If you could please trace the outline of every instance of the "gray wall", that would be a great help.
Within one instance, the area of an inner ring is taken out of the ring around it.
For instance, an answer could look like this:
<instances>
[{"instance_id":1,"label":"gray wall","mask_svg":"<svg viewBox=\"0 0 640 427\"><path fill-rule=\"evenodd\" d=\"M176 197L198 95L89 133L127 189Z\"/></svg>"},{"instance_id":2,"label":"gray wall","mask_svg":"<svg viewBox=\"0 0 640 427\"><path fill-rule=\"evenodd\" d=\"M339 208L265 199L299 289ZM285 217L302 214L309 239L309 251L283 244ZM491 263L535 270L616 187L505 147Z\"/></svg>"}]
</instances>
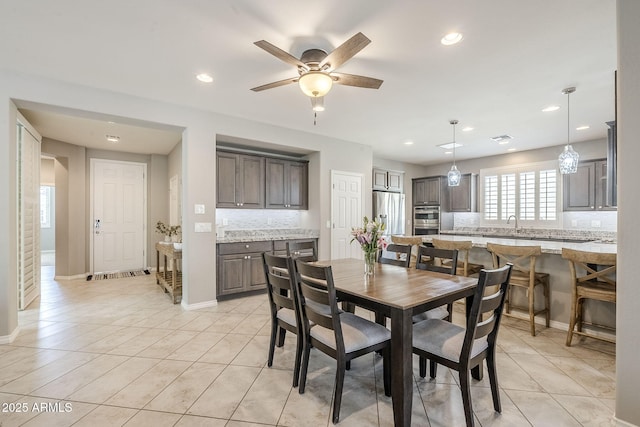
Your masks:
<instances>
[{"instance_id":1,"label":"gray wall","mask_svg":"<svg viewBox=\"0 0 640 427\"><path fill-rule=\"evenodd\" d=\"M637 213L640 209L640 190L638 192L640 148L638 141L640 130L640 41L640 3L636 0L617 0L618 42L618 135L618 231L617 311L616 392L616 417L629 423L640 426L640 408L638 404L640 393L640 365L638 361L638 350L640 346L640 329L638 325L640 318L640 286L638 282L638 255L640 251L640 224Z\"/></svg>"}]
</instances>

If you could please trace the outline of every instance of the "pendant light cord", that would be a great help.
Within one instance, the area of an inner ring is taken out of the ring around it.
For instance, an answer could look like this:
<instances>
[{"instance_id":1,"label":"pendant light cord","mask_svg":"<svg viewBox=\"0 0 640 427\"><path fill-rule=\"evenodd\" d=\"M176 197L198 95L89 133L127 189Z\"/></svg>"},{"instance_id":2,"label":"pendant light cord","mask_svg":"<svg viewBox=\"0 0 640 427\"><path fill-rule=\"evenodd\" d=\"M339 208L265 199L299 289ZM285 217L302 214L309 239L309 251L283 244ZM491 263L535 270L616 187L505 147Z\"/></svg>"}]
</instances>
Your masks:
<instances>
[{"instance_id":1,"label":"pendant light cord","mask_svg":"<svg viewBox=\"0 0 640 427\"><path fill-rule=\"evenodd\" d=\"M456 137L455 135L456 123L452 123L453 125L453 164L455 167L456 155L455 157L456 151Z\"/></svg>"},{"instance_id":2,"label":"pendant light cord","mask_svg":"<svg viewBox=\"0 0 640 427\"><path fill-rule=\"evenodd\" d=\"M570 96L571 92L569 90L567 93L567 146L571 145L570 144Z\"/></svg>"}]
</instances>

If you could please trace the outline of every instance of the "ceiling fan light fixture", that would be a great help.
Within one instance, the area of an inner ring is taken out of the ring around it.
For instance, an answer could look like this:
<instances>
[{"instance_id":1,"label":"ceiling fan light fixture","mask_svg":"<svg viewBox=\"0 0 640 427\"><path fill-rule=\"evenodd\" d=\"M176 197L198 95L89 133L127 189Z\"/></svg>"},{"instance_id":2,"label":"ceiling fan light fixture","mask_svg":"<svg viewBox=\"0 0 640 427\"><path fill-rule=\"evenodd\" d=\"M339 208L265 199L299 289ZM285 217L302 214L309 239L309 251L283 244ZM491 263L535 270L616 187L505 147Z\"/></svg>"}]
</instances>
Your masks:
<instances>
[{"instance_id":1,"label":"ceiling fan light fixture","mask_svg":"<svg viewBox=\"0 0 640 427\"><path fill-rule=\"evenodd\" d=\"M326 111L325 110L324 99L323 95L318 97L311 97L312 110L316 112Z\"/></svg>"},{"instance_id":2,"label":"ceiling fan light fixture","mask_svg":"<svg viewBox=\"0 0 640 427\"><path fill-rule=\"evenodd\" d=\"M323 97L331 90L333 83L332 77L327 73L319 71L310 71L301 75L298 81L300 88L304 94L312 98Z\"/></svg>"}]
</instances>

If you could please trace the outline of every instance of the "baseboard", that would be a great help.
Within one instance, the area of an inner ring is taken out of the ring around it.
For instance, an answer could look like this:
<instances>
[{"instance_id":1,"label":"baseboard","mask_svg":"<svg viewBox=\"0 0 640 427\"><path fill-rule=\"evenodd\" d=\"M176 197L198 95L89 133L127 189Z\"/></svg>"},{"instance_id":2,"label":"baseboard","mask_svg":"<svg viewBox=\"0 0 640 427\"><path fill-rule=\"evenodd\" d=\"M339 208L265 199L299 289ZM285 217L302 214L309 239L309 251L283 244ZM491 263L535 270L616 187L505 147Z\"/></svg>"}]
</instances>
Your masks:
<instances>
[{"instance_id":1,"label":"baseboard","mask_svg":"<svg viewBox=\"0 0 640 427\"><path fill-rule=\"evenodd\" d=\"M16 326L14 330L10 335L0 336L0 345L9 344L13 342L18 335L20 330L20 326Z\"/></svg>"},{"instance_id":2,"label":"baseboard","mask_svg":"<svg viewBox=\"0 0 640 427\"><path fill-rule=\"evenodd\" d=\"M616 425L616 426L623 427L638 427L637 425L621 420L616 417L615 414L614 414L612 418L615 421Z\"/></svg>"},{"instance_id":3,"label":"baseboard","mask_svg":"<svg viewBox=\"0 0 640 427\"><path fill-rule=\"evenodd\" d=\"M218 304L217 300L206 301L194 304L186 304L184 298L181 303L181 305L184 309L188 311L201 309L218 306Z\"/></svg>"},{"instance_id":4,"label":"baseboard","mask_svg":"<svg viewBox=\"0 0 640 427\"><path fill-rule=\"evenodd\" d=\"M54 276L54 280L70 280L85 279L86 281L87 276L92 273L83 273L85 274L81 274L70 276L62 276L58 275Z\"/></svg>"},{"instance_id":5,"label":"baseboard","mask_svg":"<svg viewBox=\"0 0 640 427\"><path fill-rule=\"evenodd\" d=\"M587 331L591 334L595 336L615 340L616 335L602 330L589 327L589 325L584 325L582 329ZM550 320L550 327L556 329L564 331L568 331L569 327L569 323L559 322L561 321ZM524 320L528 322L529 318L528 314L521 312L516 312L512 311L509 315L511 317L520 319ZM540 316L535 316L535 324L545 326L545 322L544 317ZM578 337L581 335L576 335L574 336Z\"/></svg>"}]
</instances>

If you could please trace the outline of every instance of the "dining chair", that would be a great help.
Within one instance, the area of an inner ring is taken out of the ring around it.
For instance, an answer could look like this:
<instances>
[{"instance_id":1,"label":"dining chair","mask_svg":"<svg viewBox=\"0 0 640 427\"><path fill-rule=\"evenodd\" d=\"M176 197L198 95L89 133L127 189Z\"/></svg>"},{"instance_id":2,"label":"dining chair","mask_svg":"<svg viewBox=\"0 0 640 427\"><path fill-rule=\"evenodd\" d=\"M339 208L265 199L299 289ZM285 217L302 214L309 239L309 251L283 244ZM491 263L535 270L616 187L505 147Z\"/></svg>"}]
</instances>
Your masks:
<instances>
[{"instance_id":1,"label":"dining chair","mask_svg":"<svg viewBox=\"0 0 640 427\"><path fill-rule=\"evenodd\" d=\"M295 259L299 259L306 262L318 261L318 253L317 244L316 240L312 240L308 241L295 241L286 243L286 247L287 255Z\"/></svg>"},{"instance_id":2,"label":"dining chair","mask_svg":"<svg viewBox=\"0 0 640 427\"><path fill-rule=\"evenodd\" d=\"M263 252L263 267L265 276L270 309L271 325L270 340L268 354L268 366L272 367L275 347L283 347L286 333L288 331L296 335L296 351L293 376L293 387L297 387L299 378L303 345L303 339L296 286L295 281L295 274L293 262L291 257L276 256Z\"/></svg>"},{"instance_id":3,"label":"dining chair","mask_svg":"<svg viewBox=\"0 0 640 427\"><path fill-rule=\"evenodd\" d=\"M493 263L493 267L497 268L508 263L513 264L513 270L511 274L510 281L505 304L505 315L511 315L511 309L522 310L529 313L530 329L531 336L535 336L535 316L541 314L545 314L545 325L549 328L550 320L550 303L549 274L535 271L537 257L542 256L541 246L521 246L503 245L492 243L487 243L487 249L492 255ZM528 297L528 305L519 305L513 304L512 295L512 290L514 286L525 290ZM542 287L544 299L544 308L536 311L535 306L535 291L536 287Z\"/></svg>"},{"instance_id":4,"label":"dining chair","mask_svg":"<svg viewBox=\"0 0 640 427\"><path fill-rule=\"evenodd\" d=\"M426 375L426 359L431 361L430 378L436 378L435 366L441 364L458 372L466 423L468 427L474 426L469 374L470 370L486 361L495 412L501 412L501 407L496 368L496 344L503 306L505 302L512 266L508 264L497 270L481 270L471 306L467 313L466 328L440 319L429 319L413 325L413 352L419 356L419 374L423 379ZM484 296L485 289L491 286L498 286L497 292Z\"/></svg>"},{"instance_id":5,"label":"dining chair","mask_svg":"<svg viewBox=\"0 0 640 427\"><path fill-rule=\"evenodd\" d=\"M336 295L331 266L318 266L295 260L297 286L304 341L304 346L300 377L299 393L304 394L311 348L316 348L337 361L334 389L332 421L338 424L346 366L348 362L358 357L372 352L381 351L383 356L383 378L385 395L390 397L390 331L385 327L353 314L338 309Z\"/></svg>"},{"instance_id":6,"label":"dining chair","mask_svg":"<svg viewBox=\"0 0 640 427\"><path fill-rule=\"evenodd\" d=\"M408 268L411 258L411 245L397 244L391 243L383 250L381 250L378 256L378 262L384 264L396 265L403 267Z\"/></svg>"},{"instance_id":7,"label":"dining chair","mask_svg":"<svg viewBox=\"0 0 640 427\"><path fill-rule=\"evenodd\" d=\"M472 263L469 262L469 252L472 247L472 241L457 241L432 238L431 242L435 248L439 249L458 250L458 260L456 273L454 274L468 277L474 274L478 274L484 267L484 265Z\"/></svg>"},{"instance_id":8,"label":"dining chair","mask_svg":"<svg viewBox=\"0 0 640 427\"><path fill-rule=\"evenodd\" d=\"M583 331L584 324L601 328L613 329L605 326L584 321L584 302L588 299L616 303L616 282L614 274L616 270L616 254L596 253L563 248L561 256L569 261L572 283L572 299L571 314L566 342L566 346L571 346L572 340L574 334L580 335L615 343L615 340L602 335L598 335Z\"/></svg>"},{"instance_id":9,"label":"dining chair","mask_svg":"<svg viewBox=\"0 0 640 427\"><path fill-rule=\"evenodd\" d=\"M457 250L440 249L430 246L423 245L418 247L418 253L416 263L416 269L438 272L455 275L458 255ZM432 309L426 312L417 314L413 316L413 323L432 318L443 319L451 321L453 310L453 303Z\"/></svg>"}]
</instances>

